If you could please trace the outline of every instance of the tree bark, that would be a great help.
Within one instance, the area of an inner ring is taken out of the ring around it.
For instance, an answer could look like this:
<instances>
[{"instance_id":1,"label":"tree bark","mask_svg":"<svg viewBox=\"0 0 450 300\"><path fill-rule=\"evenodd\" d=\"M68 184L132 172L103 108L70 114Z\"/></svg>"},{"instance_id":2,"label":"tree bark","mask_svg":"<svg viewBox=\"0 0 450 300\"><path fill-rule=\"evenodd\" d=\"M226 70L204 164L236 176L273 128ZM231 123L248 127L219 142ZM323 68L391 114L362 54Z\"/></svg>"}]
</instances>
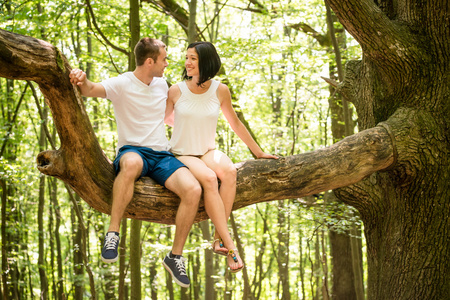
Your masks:
<instances>
[{"instance_id":1,"label":"tree bark","mask_svg":"<svg viewBox=\"0 0 450 300\"><path fill-rule=\"evenodd\" d=\"M205 299L215 299L215 291L214 286L215 288L214 271L214 266L213 253L210 248L205 248L204 251L205 263L204 261L205 274L204 283L205 287L204 296ZM203 240L208 241L212 243L211 238L211 234L208 221L204 221L199 224L202 234Z\"/></svg>"},{"instance_id":2,"label":"tree bark","mask_svg":"<svg viewBox=\"0 0 450 300\"><path fill-rule=\"evenodd\" d=\"M57 286L56 288L57 292L55 296L56 299L61 300L65 299L64 290L64 284L63 263L62 256L61 241L59 232L61 221L61 216L59 203L57 195L57 184L56 179L53 178L50 182L50 185L52 189L50 196L51 204L52 202L55 217L55 221L54 234L56 245L56 251L57 273Z\"/></svg>"},{"instance_id":3,"label":"tree bark","mask_svg":"<svg viewBox=\"0 0 450 300\"><path fill-rule=\"evenodd\" d=\"M137 299L141 299L141 263L140 265L141 255L140 232L142 222L138 220L132 220L130 228L130 266L131 288L131 299L133 300Z\"/></svg>"},{"instance_id":4,"label":"tree bark","mask_svg":"<svg viewBox=\"0 0 450 300\"><path fill-rule=\"evenodd\" d=\"M47 266L45 254L44 249L44 221L45 199L45 184L46 178L41 175L39 179L39 194L37 218L38 220L38 264L40 283L40 287L41 291L40 298L46 300L48 297L48 280L46 272ZM40 127L39 147L42 152L46 144L46 139L44 130L45 118ZM46 109L44 109L44 118L46 115Z\"/></svg>"},{"instance_id":5,"label":"tree bark","mask_svg":"<svg viewBox=\"0 0 450 300\"><path fill-rule=\"evenodd\" d=\"M370 177L355 184L335 191L337 197L358 209L364 222L368 261L368 299L449 299L450 279L450 242L448 235L450 207L449 196L449 130L448 117L450 110L449 100L450 88L450 30L449 21L450 7L448 1L442 0L421 2L406 0L391 1L385 0L374 1L364 0L326 0L347 30L360 44L363 50L363 60L348 63L344 80L338 87L338 92L343 94L354 104L358 114L360 129L370 128L381 122L388 123L395 145L396 164L390 171L374 173Z\"/></svg>"},{"instance_id":6,"label":"tree bark","mask_svg":"<svg viewBox=\"0 0 450 300\"><path fill-rule=\"evenodd\" d=\"M130 266L131 288L131 299L141 299L141 240L140 236L142 224L141 220L132 220L130 228ZM140 18L139 14L140 6L139 0L129 0L130 10L130 15L129 20L131 36L130 39L130 49L133 49L140 39ZM129 61L128 70L131 71L135 69L136 65L134 52L132 50Z\"/></svg>"}]
</instances>

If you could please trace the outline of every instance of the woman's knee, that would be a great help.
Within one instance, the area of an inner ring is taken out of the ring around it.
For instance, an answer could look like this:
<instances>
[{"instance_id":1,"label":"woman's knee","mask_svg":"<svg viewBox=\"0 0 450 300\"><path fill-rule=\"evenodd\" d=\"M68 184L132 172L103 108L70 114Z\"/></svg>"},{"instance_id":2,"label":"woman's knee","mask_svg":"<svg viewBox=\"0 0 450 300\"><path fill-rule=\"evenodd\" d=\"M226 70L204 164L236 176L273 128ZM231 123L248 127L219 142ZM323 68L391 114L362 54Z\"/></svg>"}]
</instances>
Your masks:
<instances>
[{"instance_id":1,"label":"woman's knee","mask_svg":"<svg viewBox=\"0 0 450 300\"><path fill-rule=\"evenodd\" d=\"M228 164L230 165L225 166L221 169L220 173L217 174L219 179L222 181L220 182L226 182L231 183L236 182L237 176L237 171L236 167L232 164Z\"/></svg>"},{"instance_id":2,"label":"woman's knee","mask_svg":"<svg viewBox=\"0 0 450 300\"><path fill-rule=\"evenodd\" d=\"M209 190L218 190L218 181L216 173L211 170L209 171L211 172L205 172L207 173L203 174L201 181L201 185L202 185L204 189Z\"/></svg>"}]
</instances>

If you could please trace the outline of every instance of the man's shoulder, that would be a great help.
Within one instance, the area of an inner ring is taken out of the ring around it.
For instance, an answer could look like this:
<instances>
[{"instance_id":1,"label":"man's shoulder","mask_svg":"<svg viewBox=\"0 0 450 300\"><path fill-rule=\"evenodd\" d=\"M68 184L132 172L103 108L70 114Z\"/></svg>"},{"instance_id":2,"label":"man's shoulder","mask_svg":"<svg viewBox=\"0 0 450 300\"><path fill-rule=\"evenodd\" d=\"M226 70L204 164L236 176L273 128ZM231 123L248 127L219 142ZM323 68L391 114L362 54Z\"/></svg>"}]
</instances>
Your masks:
<instances>
[{"instance_id":1,"label":"man's shoulder","mask_svg":"<svg viewBox=\"0 0 450 300\"><path fill-rule=\"evenodd\" d=\"M125 83L130 81L133 79L130 77L130 73L132 72L124 72L126 73L119 74L116 76L111 77L101 82L103 85L103 83L108 84L114 84Z\"/></svg>"},{"instance_id":2,"label":"man's shoulder","mask_svg":"<svg viewBox=\"0 0 450 300\"><path fill-rule=\"evenodd\" d=\"M154 80L156 84L166 86L168 89L168 84L165 78L161 77L154 77L153 80Z\"/></svg>"}]
</instances>

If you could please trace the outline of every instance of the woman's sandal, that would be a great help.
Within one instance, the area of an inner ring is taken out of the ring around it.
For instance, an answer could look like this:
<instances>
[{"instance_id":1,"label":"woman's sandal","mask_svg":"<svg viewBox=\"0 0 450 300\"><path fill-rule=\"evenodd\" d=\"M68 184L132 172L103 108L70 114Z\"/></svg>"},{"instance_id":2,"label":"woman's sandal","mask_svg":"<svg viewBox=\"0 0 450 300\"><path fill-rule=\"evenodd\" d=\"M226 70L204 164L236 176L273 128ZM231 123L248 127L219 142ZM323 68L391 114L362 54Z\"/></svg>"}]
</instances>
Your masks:
<instances>
[{"instance_id":1,"label":"woman's sandal","mask_svg":"<svg viewBox=\"0 0 450 300\"><path fill-rule=\"evenodd\" d=\"M230 249L228 252L227 256L230 256L236 264L237 263L239 262L239 261L237 257L236 253L238 253L238 250L236 249ZM242 264L242 266L240 268L234 269L229 268L230 272L232 273L236 273L240 271L244 268L244 264Z\"/></svg>"},{"instance_id":2,"label":"woman's sandal","mask_svg":"<svg viewBox=\"0 0 450 300\"><path fill-rule=\"evenodd\" d=\"M223 242L221 238L217 238L219 239L215 239L212 244L212 251L217 254L221 255L226 256L228 255L228 251L220 250L216 250L215 244L217 243L215 242L219 242L219 247L221 248L225 248Z\"/></svg>"}]
</instances>

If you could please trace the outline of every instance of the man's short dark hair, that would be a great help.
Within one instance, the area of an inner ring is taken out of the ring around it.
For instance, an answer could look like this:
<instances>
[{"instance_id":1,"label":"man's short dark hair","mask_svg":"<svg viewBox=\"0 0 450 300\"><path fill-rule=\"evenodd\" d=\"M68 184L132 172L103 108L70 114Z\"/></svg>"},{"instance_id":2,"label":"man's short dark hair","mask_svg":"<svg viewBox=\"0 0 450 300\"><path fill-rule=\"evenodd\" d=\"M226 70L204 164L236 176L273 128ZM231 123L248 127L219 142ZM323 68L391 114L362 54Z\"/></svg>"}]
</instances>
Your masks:
<instances>
[{"instance_id":1,"label":"man's short dark hair","mask_svg":"<svg viewBox=\"0 0 450 300\"><path fill-rule=\"evenodd\" d=\"M211 79L219 72L221 65L221 61L216 49L212 43L202 41L204 42L195 42L190 44L187 49L194 48L198 55L199 75L199 79L198 86L200 86L207 81ZM184 80L190 79L185 68L182 76Z\"/></svg>"},{"instance_id":2,"label":"man's short dark hair","mask_svg":"<svg viewBox=\"0 0 450 300\"><path fill-rule=\"evenodd\" d=\"M134 51L136 63L136 66L140 66L144 64L145 60L149 58L152 58L154 62L156 62L158 57L160 54L160 48L165 48L166 46L163 42L157 39L154 39L146 37L147 38L142 38L136 45Z\"/></svg>"}]
</instances>

